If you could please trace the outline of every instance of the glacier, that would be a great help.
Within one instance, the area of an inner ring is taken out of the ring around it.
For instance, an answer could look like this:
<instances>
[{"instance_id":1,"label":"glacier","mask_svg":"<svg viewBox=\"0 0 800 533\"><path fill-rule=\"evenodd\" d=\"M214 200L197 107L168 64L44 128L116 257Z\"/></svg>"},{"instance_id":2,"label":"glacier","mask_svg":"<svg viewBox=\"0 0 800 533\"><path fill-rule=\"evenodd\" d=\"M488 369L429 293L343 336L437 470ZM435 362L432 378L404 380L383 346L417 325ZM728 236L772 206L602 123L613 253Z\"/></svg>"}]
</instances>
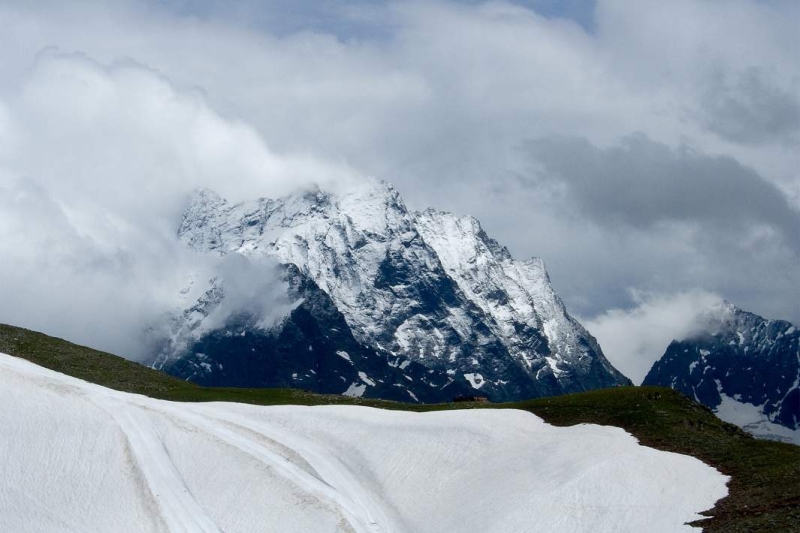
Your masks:
<instances>
[{"instance_id":1,"label":"glacier","mask_svg":"<svg viewBox=\"0 0 800 533\"><path fill-rule=\"evenodd\" d=\"M0 530L25 533L57 531L176 532L333 531L363 533L438 533L478 531L510 533L527 531L668 532L693 530L686 524L727 494L727 477L692 457L646 448L621 429L591 425L557 428L524 411L487 409L424 413L396 412L356 406L258 406L224 403L177 403L116 391L58 373L0 353L0 457Z\"/></svg>"}]
</instances>

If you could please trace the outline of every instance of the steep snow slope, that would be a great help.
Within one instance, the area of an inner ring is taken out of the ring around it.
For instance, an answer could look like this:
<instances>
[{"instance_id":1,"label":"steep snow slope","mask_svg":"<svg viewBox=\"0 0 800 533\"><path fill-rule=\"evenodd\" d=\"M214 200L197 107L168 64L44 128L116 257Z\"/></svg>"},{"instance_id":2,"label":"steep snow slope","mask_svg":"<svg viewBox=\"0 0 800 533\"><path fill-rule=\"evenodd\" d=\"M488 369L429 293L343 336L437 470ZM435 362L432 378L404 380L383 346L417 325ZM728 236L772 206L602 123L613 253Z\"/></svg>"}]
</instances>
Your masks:
<instances>
[{"instance_id":1,"label":"steep snow slope","mask_svg":"<svg viewBox=\"0 0 800 533\"><path fill-rule=\"evenodd\" d=\"M551 427L527 412L508 410L470 410L421 414L385 411L360 407L260 407L237 404L181 404L113 391L47 370L23 360L0 354L0 528L4 531L226 532L267 531L436 532L492 531L508 533L527 531L676 531L692 529L683 525L727 493L726 477L693 458L644 448L621 429L587 425L565 428Z\"/></svg>"},{"instance_id":2,"label":"steep snow slope","mask_svg":"<svg viewBox=\"0 0 800 533\"><path fill-rule=\"evenodd\" d=\"M655 363L642 384L668 386L680 391L715 410L720 418L740 426L757 436L800 443L800 331L788 321L768 320L740 309L728 302L707 312L700 332L687 339L672 342L661 359Z\"/></svg>"},{"instance_id":3,"label":"steep snow slope","mask_svg":"<svg viewBox=\"0 0 800 533\"><path fill-rule=\"evenodd\" d=\"M293 265L329 297L345 320L356 341L395 366L416 362L435 374L424 383L409 385L409 392L430 397L430 387L439 392L439 400L449 400L458 386L468 386L499 401L579 391L630 383L605 358L595 340L568 313L553 290L541 259L516 262L505 249L487 236L475 219L429 210L423 213L409 213L398 193L389 185L375 180L359 188L336 194L315 190L279 199L262 199L232 206L211 191L200 191L185 213L178 234L189 246L200 252L276 258L280 263ZM172 354L157 361L170 369L169 357L192 357L192 349L182 354Z\"/></svg>"}]
</instances>

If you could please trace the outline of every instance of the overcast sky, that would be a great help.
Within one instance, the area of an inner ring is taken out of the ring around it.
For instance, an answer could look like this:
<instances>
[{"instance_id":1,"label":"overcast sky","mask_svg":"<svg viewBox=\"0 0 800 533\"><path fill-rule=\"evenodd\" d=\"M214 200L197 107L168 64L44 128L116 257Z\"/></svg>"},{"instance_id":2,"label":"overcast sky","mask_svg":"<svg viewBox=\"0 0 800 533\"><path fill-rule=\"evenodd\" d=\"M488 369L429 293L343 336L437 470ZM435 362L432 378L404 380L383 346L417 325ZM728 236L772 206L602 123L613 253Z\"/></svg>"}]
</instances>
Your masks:
<instances>
[{"instance_id":1,"label":"overcast sky","mask_svg":"<svg viewBox=\"0 0 800 533\"><path fill-rule=\"evenodd\" d=\"M197 260L174 247L174 230L188 190L205 185L232 199L285 194L296 187L373 176L394 183L411 208L435 207L478 217L487 231L520 258L543 257L558 293L599 339L612 361L637 381L673 338L686 334L695 315L722 297L763 316L800 322L800 5L797 1L699 0L452 2L163 0L148 2L1 2L0 12L0 321L29 326L119 351L134 351L135 340L119 341L114 331L168 305L186 267Z\"/></svg>"}]
</instances>

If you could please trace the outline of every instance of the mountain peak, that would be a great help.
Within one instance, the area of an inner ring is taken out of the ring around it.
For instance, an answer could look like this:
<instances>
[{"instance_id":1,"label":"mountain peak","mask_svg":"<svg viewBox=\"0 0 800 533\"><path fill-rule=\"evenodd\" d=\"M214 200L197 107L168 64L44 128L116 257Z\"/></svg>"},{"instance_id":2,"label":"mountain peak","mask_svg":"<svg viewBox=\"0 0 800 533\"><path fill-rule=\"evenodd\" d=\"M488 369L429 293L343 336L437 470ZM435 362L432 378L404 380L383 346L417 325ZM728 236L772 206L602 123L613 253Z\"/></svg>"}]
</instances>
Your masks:
<instances>
[{"instance_id":1,"label":"mountain peak","mask_svg":"<svg viewBox=\"0 0 800 533\"><path fill-rule=\"evenodd\" d=\"M389 183L369 179L359 185L333 192L314 188L277 199L264 199L232 205L207 192L202 208L193 203L187 211L178 234L194 250L221 253L237 253L247 257L269 256L286 265L293 265L299 274L326 294L345 321L356 342L394 365L413 363L447 377L438 381L443 401L455 386L468 386L496 399L517 399L629 383L605 358L595 340L567 311L553 289L541 258L516 261L505 247L487 235L477 218L430 209L416 213L409 212L398 192ZM411 395L431 397L428 384L406 385ZM371 379L352 384L352 392L377 381Z\"/></svg>"},{"instance_id":2,"label":"mountain peak","mask_svg":"<svg viewBox=\"0 0 800 533\"><path fill-rule=\"evenodd\" d=\"M673 341L645 377L643 385L669 386L716 410L721 418L741 426L759 435L767 435L773 438L789 438L800 442L800 333L791 323L780 320L768 320L739 308L727 300L711 308L698 327L697 333L681 341ZM786 428L797 432L793 434L786 433Z\"/></svg>"},{"instance_id":3,"label":"mountain peak","mask_svg":"<svg viewBox=\"0 0 800 533\"><path fill-rule=\"evenodd\" d=\"M760 324L767 324L773 321L764 318L754 313L741 309L729 300L722 300L721 302L711 307L703 313L697 331L693 336L706 335L729 337L749 336L751 332L756 330Z\"/></svg>"},{"instance_id":4,"label":"mountain peak","mask_svg":"<svg viewBox=\"0 0 800 533\"><path fill-rule=\"evenodd\" d=\"M200 187L193 190L191 197L191 204L218 204L225 203L224 199L212 189L204 187Z\"/></svg>"}]
</instances>

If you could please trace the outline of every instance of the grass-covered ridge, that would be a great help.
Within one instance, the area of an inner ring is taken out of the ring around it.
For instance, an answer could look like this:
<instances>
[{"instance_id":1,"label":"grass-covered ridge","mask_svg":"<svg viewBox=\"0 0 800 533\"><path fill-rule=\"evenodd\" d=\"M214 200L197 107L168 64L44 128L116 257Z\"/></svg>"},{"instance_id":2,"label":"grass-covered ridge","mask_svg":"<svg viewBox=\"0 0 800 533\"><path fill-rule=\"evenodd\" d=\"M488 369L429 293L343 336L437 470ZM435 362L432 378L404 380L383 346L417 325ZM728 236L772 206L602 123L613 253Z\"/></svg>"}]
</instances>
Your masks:
<instances>
[{"instance_id":1,"label":"grass-covered ridge","mask_svg":"<svg viewBox=\"0 0 800 533\"><path fill-rule=\"evenodd\" d=\"M289 389L247 389L199 387L113 355L13 326L0 325L0 352L23 358L49 369L115 389L173 401L230 401L265 405L288 404L310 405L331 404L347 404L418 411L472 408L515 408L532 412L552 424L561 426L588 423L618 426L630 432L644 444L658 449L691 455L700 459L732 477L729 487L729 496L718 503L699 524L707 531L733 532L756 531L800 531L800 447L787 444L755 440L736 427L719 420L706 408L670 389L651 387L624 387L556 397L502 404L466 404L420 405L320 395Z\"/></svg>"}]
</instances>

